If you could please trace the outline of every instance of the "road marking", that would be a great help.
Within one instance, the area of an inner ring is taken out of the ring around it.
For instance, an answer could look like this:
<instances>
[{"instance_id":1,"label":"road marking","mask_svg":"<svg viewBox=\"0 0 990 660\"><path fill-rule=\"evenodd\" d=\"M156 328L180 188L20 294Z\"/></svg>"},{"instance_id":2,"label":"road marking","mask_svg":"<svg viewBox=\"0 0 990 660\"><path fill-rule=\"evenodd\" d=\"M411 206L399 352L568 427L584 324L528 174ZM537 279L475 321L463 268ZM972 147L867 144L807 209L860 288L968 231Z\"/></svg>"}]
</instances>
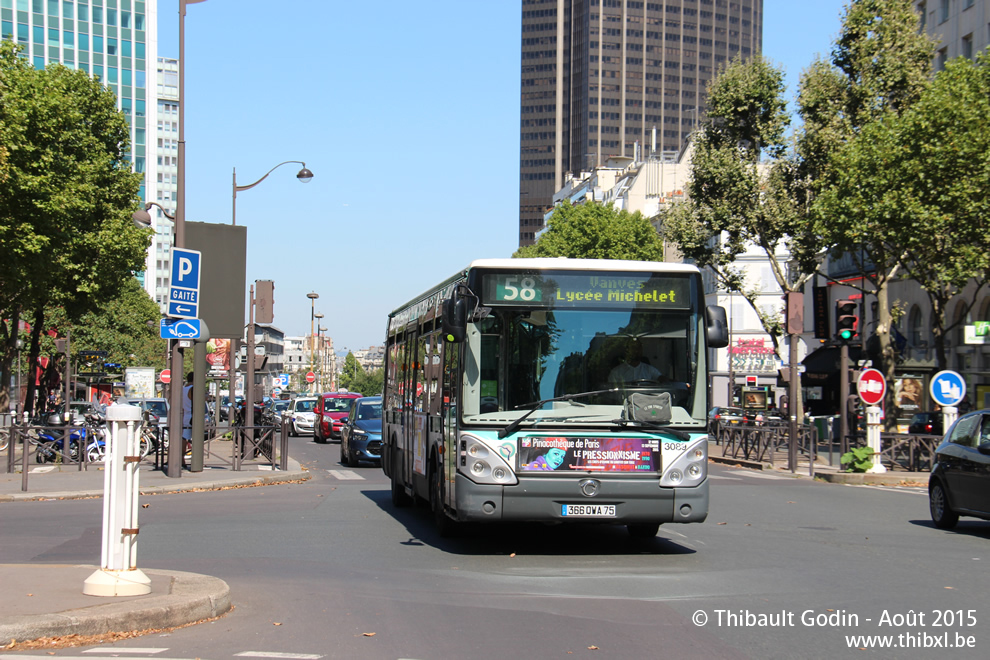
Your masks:
<instances>
[{"instance_id":1,"label":"road marking","mask_svg":"<svg viewBox=\"0 0 990 660\"><path fill-rule=\"evenodd\" d=\"M783 479L791 479L794 477L786 476L780 476L761 472L749 471L739 471L734 474L744 475L751 478L776 480Z\"/></svg>"},{"instance_id":2,"label":"road marking","mask_svg":"<svg viewBox=\"0 0 990 660\"><path fill-rule=\"evenodd\" d=\"M733 477L718 475L711 475L710 473L709 477L710 479L721 480L741 481L744 479L737 477Z\"/></svg>"},{"instance_id":3,"label":"road marking","mask_svg":"<svg viewBox=\"0 0 990 660\"><path fill-rule=\"evenodd\" d=\"M44 473L51 472L57 468L54 466L48 466L44 467L36 467L31 469L30 473Z\"/></svg>"},{"instance_id":4,"label":"road marking","mask_svg":"<svg viewBox=\"0 0 990 660\"><path fill-rule=\"evenodd\" d=\"M0 655L0 660L36 660L40 657L45 657L47 656L27 655L10 654L8 655ZM93 656L55 656L59 660L93 660ZM199 658L162 658L156 657L155 660L202 660ZM126 649L112 648L114 649L107 649L104 653L119 653L126 652ZM83 651L85 654L87 651Z\"/></svg>"},{"instance_id":5,"label":"road marking","mask_svg":"<svg viewBox=\"0 0 990 660\"><path fill-rule=\"evenodd\" d=\"M124 654L146 654L151 655L168 650L168 646L164 648L95 648L82 651L82 653L87 653Z\"/></svg>"},{"instance_id":6,"label":"road marking","mask_svg":"<svg viewBox=\"0 0 990 660\"><path fill-rule=\"evenodd\" d=\"M328 470L330 475L337 479L344 480L364 480L364 477L351 470Z\"/></svg>"},{"instance_id":7,"label":"road marking","mask_svg":"<svg viewBox=\"0 0 990 660\"><path fill-rule=\"evenodd\" d=\"M249 657L270 658L297 660L318 660L325 656L312 654L298 654L274 652L264 652L248 651L235 654L235 656Z\"/></svg>"}]
</instances>

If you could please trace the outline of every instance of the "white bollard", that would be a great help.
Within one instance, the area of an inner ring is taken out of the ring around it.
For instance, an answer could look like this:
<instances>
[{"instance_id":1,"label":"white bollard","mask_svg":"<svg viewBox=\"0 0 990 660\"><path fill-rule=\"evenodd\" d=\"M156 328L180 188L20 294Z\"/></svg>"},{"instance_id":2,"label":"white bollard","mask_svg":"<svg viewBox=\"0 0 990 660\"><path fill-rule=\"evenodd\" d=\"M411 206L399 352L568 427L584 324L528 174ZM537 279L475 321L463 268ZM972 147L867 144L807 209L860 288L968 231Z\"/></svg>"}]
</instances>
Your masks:
<instances>
[{"instance_id":1,"label":"white bollard","mask_svg":"<svg viewBox=\"0 0 990 660\"><path fill-rule=\"evenodd\" d=\"M952 425L954 424L958 417L958 408L954 406L945 406L942 408L943 424L943 433L947 433Z\"/></svg>"},{"instance_id":2,"label":"white bollard","mask_svg":"<svg viewBox=\"0 0 990 660\"><path fill-rule=\"evenodd\" d=\"M101 560L101 568L84 581L83 594L98 596L131 596L151 593L150 579L137 566L136 552L138 528L139 490L140 436L143 416L140 406L116 405L108 406L106 414L109 437L106 452ZM86 442L92 442L88 436Z\"/></svg>"},{"instance_id":3,"label":"white bollard","mask_svg":"<svg viewBox=\"0 0 990 660\"><path fill-rule=\"evenodd\" d=\"M867 473L884 473L888 470L883 466L879 458L881 450L881 409L876 406L869 406L866 408L867 434L867 439L868 445L873 453L872 458L872 465L867 471Z\"/></svg>"}]
</instances>

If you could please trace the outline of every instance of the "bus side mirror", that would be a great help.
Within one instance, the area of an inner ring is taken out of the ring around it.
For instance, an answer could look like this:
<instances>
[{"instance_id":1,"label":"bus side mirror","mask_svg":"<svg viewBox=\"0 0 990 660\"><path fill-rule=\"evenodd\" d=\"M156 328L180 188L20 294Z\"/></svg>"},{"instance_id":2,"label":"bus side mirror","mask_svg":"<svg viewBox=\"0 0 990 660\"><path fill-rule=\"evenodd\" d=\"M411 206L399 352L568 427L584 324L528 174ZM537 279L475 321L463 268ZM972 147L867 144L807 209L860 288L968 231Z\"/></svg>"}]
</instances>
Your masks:
<instances>
[{"instance_id":1,"label":"bus side mirror","mask_svg":"<svg viewBox=\"0 0 990 660\"><path fill-rule=\"evenodd\" d=\"M444 301L442 315L442 333L445 340L451 343L460 343L464 341L466 337L466 301L462 298L453 296Z\"/></svg>"},{"instance_id":2,"label":"bus side mirror","mask_svg":"<svg viewBox=\"0 0 990 660\"><path fill-rule=\"evenodd\" d=\"M706 309L707 339L710 348L722 348L728 346L729 342L728 327L727 319L725 310L721 306L709 305Z\"/></svg>"}]
</instances>

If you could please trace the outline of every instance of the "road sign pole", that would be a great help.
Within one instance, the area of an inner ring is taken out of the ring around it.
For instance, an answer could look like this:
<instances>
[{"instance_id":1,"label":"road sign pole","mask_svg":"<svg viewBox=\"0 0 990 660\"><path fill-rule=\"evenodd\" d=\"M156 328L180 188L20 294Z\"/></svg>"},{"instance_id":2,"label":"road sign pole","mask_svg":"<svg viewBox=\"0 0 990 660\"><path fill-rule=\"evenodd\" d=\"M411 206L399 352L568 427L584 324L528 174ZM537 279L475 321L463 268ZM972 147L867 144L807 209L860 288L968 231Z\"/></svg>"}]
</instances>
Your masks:
<instances>
[{"instance_id":1,"label":"road sign pole","mask_svg":"<svg viewBox=\"0 0 990 660\"><path fill-rule=\"evenodd\" d=\"M881 446L881 408L876 406L869 406L866 408L867 426L867 441L872 453L872 466L866 471L869 473L884 473L887 471L880 458Z\"/></svg>"},{"instance_id":2,"label":"road sign pole","mask_svg":"<svg viewBox=\"0 0 990 660\"><path fill-rule=\"evenodd\" d=\"M255 319L255 289L253 283L249 290L249 323L247 329L247 362L245 386L244 385L246 406L245 423L245 427L253 427L255 422L254 417L254 385L255 371L254 360L255 338L254 317Z\"/></svg>"},{"instance_id":3,"label":"road sign pole","mask_svg":"<svg viewBox=\"0 0 990 660\"><path fill-rule=\"evenodd\" d=\"M951 406L945 406L942 408L943 424L943 431L948 432L949 428L954 424L958 417L958 408Z\"/></svg>"}]
</instances>

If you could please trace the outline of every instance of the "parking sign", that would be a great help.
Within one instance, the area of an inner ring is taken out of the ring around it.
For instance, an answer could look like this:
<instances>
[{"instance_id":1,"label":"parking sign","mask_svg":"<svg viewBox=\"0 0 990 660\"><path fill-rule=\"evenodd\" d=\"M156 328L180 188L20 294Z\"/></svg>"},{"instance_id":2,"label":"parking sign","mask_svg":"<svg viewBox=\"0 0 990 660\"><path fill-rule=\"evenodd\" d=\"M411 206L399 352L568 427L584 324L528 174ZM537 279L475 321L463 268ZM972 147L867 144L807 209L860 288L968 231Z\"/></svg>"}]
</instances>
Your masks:
<instances>
[{"instance_id":1,"label":"parking sign","mask_svg":"<svg viewBox=\"0 0 990 660\"><path fill-rule=\"evenodd\" d=\"M197 318L199 309L199 299L201 264L201 255L200 251L178 248L172 248L171 257L171 274L168 307L167 315L174 318Z\"/></svg>"}]
</instances>

